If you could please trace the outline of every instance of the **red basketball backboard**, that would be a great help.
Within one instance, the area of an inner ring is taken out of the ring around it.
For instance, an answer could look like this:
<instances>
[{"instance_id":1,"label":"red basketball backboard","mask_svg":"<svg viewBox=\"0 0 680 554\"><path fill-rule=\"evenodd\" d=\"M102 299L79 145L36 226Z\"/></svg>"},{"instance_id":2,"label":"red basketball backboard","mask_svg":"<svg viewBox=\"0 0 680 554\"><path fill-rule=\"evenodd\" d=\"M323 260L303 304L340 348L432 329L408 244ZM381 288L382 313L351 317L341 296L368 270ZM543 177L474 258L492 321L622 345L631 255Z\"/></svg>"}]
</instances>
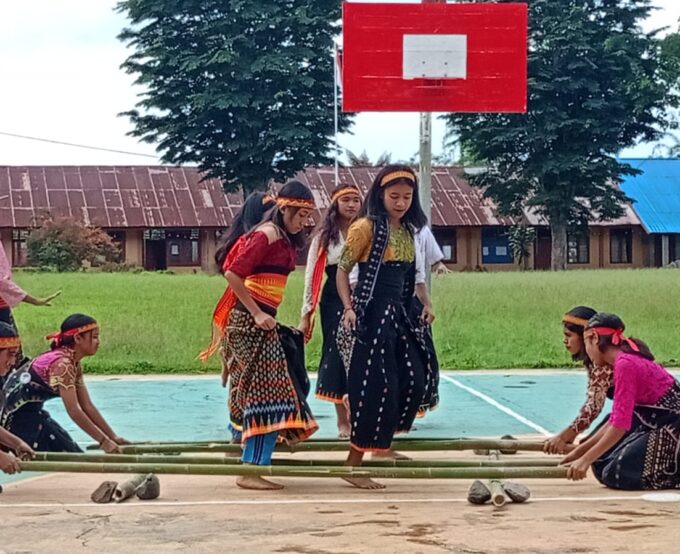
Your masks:
<instances>
[{"instance_id":1,"label":"red basketball backboard","mask_svg":"<svg viewBox=\"0 0 680 554\"><path fill-rule=\"evenodd\" d=\"M342 78L344 111L487 112L527 112L527 5L518 3L496 4L449 4L439 3L409 4L344 2L343 7L343 57Z\"/></svg>"}]
</instances>

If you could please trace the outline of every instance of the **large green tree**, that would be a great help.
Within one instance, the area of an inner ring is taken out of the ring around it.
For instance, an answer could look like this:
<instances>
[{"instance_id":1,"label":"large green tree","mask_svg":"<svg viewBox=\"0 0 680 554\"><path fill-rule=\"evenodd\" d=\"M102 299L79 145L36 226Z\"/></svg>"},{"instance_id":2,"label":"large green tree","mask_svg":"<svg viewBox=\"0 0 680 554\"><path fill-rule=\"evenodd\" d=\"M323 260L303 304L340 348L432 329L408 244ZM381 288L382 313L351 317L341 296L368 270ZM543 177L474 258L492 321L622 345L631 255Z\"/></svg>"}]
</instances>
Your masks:
<instances>
[{"instance_id":1,"label":"large green tree","mask_svg":"<svg viewBox=\"0 0 680 554\"><path fill-rule=\"evenodd\" d=\"M524 207L534 207L549 220L552 236L552 269L565 269L567 261L567 234L570 227L584 225L595 218L608 219L621 215L625 195L614 185L622 176L637 174L635 169L615 159L618 152L641 141L654 141L673 125L673 108L678 105L676 44L662 39L655 33L644 33L640 25L652 10L649 0L530 0L529 58L528 63L529 93L527 114L452 114L447 117L448 123L469 154L488 165L488 171L475 180L505 213L518 213Z\"/></svg>"},{"instance_id":2,"label":"large green tree","mask_svg":"<svg viewBox=\"0 0 680 554\"><path fill-rule=\"evenodd\" d=\"M329 162L334 132L333 39L338 33L341 3L333 0L128 0L118 3L118 9L128 17L130 24L118 37L135 49L122 66L145 90L135 109L125 113L135 125L131 135L156 145L164 161L173 164L196 163L208 176L221 178L229 192L242 186L245 191L263 188L270 179L281 181L307 166ZM339 131L349 128L350 116L340 114Z\"/></svg>"}]
</instances>

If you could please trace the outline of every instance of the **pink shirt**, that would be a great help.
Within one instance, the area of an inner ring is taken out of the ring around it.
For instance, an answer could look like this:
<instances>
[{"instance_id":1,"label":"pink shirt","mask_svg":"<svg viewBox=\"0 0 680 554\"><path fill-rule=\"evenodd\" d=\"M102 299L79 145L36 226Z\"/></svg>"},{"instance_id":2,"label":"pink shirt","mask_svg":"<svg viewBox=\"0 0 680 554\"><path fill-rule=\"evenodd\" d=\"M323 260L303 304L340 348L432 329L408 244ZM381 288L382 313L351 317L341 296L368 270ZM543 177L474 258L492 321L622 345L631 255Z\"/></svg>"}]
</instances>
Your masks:
<instances>
[{"instance_id":1,"label":"pink shirt","mask_svg":"<svg viewBox=\"0 0 680 554\"><path fill-rule=\"evenodd\" d=\"M13 307L23 301L27 294L13 281L12 277L11 266L0 241L0 307L8 306Z\"/></svg>"},{"instance_id":2,"label":"pink shirt","mask_svg":"<svg viewBox=\"0 0 680 554\"><path fill-rule=\"evenodd\" d=\"M612 411L609 422L613 426L617 428L627 430L631 429L634 407L640 405L655 405L673 385L675 381L674 377L661 365L637 355L620 352L614 363L614 384L615 388Z\"/></svg>"}]
</instances>

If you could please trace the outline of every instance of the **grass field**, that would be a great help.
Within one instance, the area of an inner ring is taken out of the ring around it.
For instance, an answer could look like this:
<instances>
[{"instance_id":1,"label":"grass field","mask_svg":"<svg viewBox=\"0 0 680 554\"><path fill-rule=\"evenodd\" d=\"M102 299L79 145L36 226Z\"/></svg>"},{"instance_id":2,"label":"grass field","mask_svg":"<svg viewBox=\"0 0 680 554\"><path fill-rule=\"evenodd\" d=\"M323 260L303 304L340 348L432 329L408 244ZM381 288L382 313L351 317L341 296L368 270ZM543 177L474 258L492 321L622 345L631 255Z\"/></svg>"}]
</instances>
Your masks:
<instances>
[{"instance_id":1,"label":"grass field","mask_svg":"<svg viewBox=\"0 0 680 554\"><path fill-rule=\"evenodd\" d=\"M672 270L601 270L554 273L457 273L434 279L433 288L436 315L435 339L442 367L453 369L566 367L570 360L562 346L560 316L577 303L592 305L599 310L619 313L627 323L630 334L645 339L662 363L676 367L680 358L680 272ZM34 295L45 295L58 289L64 292L49 309L22 305L15 311L28 353L34 355L48 346L43 337L49 332L57 329L64 317L74 312L83 312L95 316L101 324L103 345L98 355L86 361L87 371L95 373L183 373L216 372L219 365L217 357L205 366L196 360L196 355L209 341L211 312L226 283L220 276L154 274L82 274L25 273L17 271L16 280ZM279 319L284 323L297 324L302 290L302 273L298 271L291 276ZM308 367L315 370L320 350L319 329L308 349Z\"/></svg>"}]
</instances>

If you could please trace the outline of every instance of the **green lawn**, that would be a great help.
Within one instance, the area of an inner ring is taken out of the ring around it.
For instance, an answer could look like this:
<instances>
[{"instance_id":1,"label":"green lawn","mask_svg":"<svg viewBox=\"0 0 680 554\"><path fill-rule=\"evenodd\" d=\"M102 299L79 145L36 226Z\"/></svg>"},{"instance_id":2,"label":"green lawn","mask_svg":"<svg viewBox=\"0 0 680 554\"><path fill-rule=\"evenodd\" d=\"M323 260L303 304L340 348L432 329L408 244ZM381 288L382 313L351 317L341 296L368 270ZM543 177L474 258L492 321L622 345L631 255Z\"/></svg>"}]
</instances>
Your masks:
<instances>
[{"instance_id":1,"label":"green lawn","mask_svg":"<svg viewBox=\"0 0 680 554\"><path fill-rule=\"evenodd\" d=\"M680 356L678 317L680 313L680 272L673 270L622 270L618 271L574 271L559 273L458 273L434 279L435 337L442 368L537 368L564 367L570 363L561 343L561 315L575 304L589 304L601 310L618 312L627 323L630 334L646 340L662 363L677 367ZM206 366L196 360L196 355L209 341L211 312L224 287L223 277L202 275L134 274L68 274L26 273L17 271L16 280L34 295L44 295L60 289L64 292L49 309L23 305L15 311L28 353L34 355L48 346L43 336L57 328L64 317L74 312L84 312L96 317L101 324L103 345L98 355L86 362L88 371L99 373L177 373L217 371L219 363L216 357ZM302 272L298 271L290 279L280 318L284 323L297 324L302 288ZM314 369L320 355L319 329L308 350L309 368Z\"/></svg>"}]
</instances>

